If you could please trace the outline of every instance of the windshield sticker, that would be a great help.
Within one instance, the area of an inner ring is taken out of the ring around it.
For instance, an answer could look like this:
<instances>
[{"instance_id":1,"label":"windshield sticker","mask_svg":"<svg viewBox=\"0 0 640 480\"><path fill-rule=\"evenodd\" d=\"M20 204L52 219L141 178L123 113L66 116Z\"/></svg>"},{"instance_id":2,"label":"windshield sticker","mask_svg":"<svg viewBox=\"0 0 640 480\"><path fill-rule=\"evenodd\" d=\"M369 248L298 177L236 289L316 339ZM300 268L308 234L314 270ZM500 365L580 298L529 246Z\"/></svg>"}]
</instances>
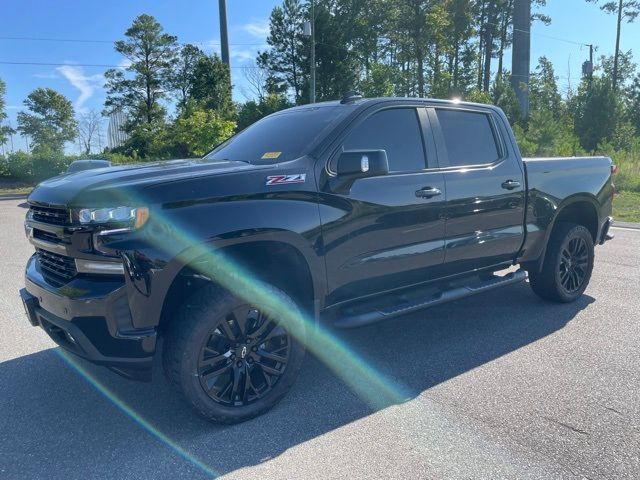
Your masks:
<instances>
[{"instance_id":1,"label":"windshield sticker","mask_svg":"<svg viewBox=\"0 0 640 480\"><path fill-rule=\"evenodd\" d=\"M306 180L306 174L296 174L292 175L278 175L268 176L266 182L266 186L275 185L289 184L304 183Z\"/></svg>"},{"instance_id":2,"label":"windshield sticker","mask_svg":"<svg viewBox=\"0 0 640 480\"><path fill-rule=\"evenodd\" d=\"M274 151L276 152L267 152L262 155L261 159L276 159L280 156L282 152L278 151Z\"/></svg>"}]
</instances>

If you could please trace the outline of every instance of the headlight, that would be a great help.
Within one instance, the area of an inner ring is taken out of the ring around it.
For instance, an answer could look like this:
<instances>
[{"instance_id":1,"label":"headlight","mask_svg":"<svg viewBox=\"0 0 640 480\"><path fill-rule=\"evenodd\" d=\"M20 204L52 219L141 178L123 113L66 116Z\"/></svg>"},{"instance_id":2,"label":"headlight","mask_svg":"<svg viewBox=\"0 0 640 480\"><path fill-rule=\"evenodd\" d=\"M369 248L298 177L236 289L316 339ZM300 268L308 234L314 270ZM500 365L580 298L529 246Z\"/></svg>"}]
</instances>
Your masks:
<instances>
[{"instance_id":1,"label":"headlight","mask_svg":"<svg viewBox=\"0 0 640 480\"><path fill-rule=\"evenodd\" d=\"M140 228L145 224L149 217L149 211L147 207L134 207L118 206L120 207L91 209L82 209L78 211L78 219L81 224L113 224L129 226L136 228Z\"/></svg>"}]
</instances>

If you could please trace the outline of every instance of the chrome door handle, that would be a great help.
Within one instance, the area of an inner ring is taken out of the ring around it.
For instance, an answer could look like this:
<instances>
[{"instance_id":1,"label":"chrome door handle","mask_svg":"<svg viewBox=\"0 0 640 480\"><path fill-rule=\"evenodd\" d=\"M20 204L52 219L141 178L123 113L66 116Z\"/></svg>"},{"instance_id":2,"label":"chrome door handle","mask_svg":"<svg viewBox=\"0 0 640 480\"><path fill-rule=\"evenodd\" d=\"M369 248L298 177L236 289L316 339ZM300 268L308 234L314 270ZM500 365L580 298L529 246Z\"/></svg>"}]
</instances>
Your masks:
<instances>
[{"instance_id":1,"label":"chrome door handle","mask_svg":"<svg viewBox=\"0 0 640 480\"><path fill-rule=\"evenodd\" d=\"M512 190L517 188L521 186L521 183L517 181L512 180L508 180L504 182L501 184L502 188L508 190Z\"/></svg>"},{"instance_id":2,"label":"chrome door handle","mask_svg":"<svg viewBox=\"0 0 640 480\"><path fill-rule=\"evenodd\" d=\"M420 198L424 198L428 199L436 196L441 195L442 191L437 188L433 187L425 187L415 192L416 197Z\"/></svg>"}]
</instances>

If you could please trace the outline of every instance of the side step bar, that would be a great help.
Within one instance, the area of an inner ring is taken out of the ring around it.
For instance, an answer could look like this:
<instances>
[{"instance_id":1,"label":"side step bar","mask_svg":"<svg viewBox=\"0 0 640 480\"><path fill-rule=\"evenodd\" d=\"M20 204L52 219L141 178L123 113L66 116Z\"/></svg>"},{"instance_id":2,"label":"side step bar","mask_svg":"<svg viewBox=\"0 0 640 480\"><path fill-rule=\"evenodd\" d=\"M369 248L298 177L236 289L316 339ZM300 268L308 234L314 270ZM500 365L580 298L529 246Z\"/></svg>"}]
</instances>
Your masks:
<instances>
[{"instance_id":1,"label":"side step bar","mask_svg":"<svg viewBox=\"0 0 640 480\"><path fill-rule=\"evenodd\" d=\"M468 286L458 287L443 291L425 300L416 301L412 303L405 303L354 315L340 318L334 322L334 327L347 329L355 328L375 323L398 316L407 314L427 308L488 291L505 286L523 282L527 277L525 270L517 270L519 271L509 273L502 277L495 277L473 286Z\"/></svg>"}]
</instances>

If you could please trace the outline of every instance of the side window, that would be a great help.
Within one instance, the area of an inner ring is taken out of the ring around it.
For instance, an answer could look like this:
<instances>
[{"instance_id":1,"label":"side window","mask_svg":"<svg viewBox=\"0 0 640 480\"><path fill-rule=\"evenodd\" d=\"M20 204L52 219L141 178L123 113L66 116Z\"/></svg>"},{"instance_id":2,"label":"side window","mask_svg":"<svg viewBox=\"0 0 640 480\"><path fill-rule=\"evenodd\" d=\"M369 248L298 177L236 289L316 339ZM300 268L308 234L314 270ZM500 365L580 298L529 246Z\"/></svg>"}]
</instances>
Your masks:
<instances>
[{"instance_id":1,"label":"side window","mask_svg":"<svg viewBox=\"0 0 640 480\"><path fill-rule=\"evenodd\" d=\"M497 160L500 156L494 132L488 115L483 113L445 109L436 109L437 115L446 146L450 166L462 166L488 164Z\"/></svg>"},{"instance_id":2,"label":"side window","mask_svg":"<svg viewBox=\"0 0 640 480\"><path fill-rule=\"evenodd\" d=\"M390 172L410 172L422 170L426 167L425 157L421 130L416 110L412 108L397 108L378 112L367 118L350 133L344 144L344 150L382 149L386 151L389 164Z\"/></svg>"}]
</instances>

